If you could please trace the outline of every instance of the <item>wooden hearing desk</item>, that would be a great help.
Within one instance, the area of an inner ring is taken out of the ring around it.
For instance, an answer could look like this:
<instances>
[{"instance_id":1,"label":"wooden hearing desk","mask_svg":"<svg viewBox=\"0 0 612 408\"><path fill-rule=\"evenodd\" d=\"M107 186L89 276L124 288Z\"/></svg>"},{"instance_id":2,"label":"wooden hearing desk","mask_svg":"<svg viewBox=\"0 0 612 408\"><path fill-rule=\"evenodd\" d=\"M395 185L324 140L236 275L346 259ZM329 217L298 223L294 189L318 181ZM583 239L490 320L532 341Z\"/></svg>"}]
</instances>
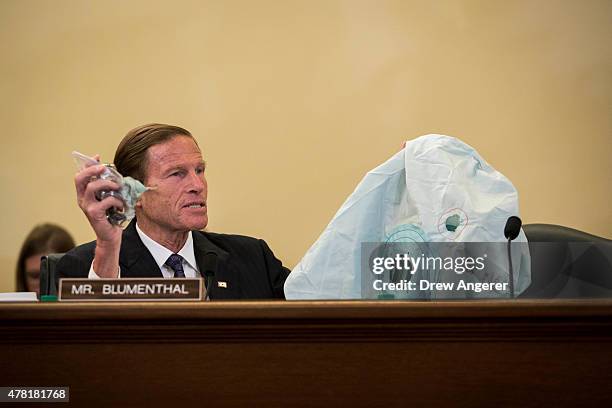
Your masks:
<instances>
[{"instance_id":1,"label":"wooden hearing desk","mask_svg":"<svg viewBox=\"0 0 612 408\"><path fill-rule=\"evenodd\" d=\"M305 406L607 406L612 399L612 300L538 301L510 301L399 302L395 301L147 303L0 304L0 386L70 386L71 402L79 406L206 406L292 407Z\"/></svg>"}]
</instances>

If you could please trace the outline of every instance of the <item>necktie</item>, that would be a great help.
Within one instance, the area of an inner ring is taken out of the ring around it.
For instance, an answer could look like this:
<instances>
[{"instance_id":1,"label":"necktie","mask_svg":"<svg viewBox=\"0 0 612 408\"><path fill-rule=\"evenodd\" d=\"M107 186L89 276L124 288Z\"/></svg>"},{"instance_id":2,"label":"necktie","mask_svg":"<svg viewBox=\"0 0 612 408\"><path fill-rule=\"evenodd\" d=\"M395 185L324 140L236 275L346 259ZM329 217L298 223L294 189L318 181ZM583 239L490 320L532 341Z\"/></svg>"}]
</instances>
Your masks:
<instances>
[{"instance_id":1,"label":"necktie","mask_svg":"<svg viewBox=\"0 0 612 408\"><path fill-rule=\"evenodd\" d=\"M165 265L169 266L174 272L174 278L185 278L185 274L183 269L182 260L183 262L183 257L177 254L173 254L166 260Z\"/></svg>"}]
</instances>

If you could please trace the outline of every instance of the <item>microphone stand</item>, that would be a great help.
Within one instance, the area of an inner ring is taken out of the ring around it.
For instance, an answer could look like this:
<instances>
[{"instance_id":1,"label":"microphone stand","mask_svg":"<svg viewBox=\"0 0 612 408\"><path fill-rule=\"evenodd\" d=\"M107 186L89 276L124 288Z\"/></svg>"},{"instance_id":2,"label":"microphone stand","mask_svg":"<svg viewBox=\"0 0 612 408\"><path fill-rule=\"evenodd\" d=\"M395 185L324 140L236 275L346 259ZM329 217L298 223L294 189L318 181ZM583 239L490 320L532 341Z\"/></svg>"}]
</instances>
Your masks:
<instances>
[{"instance_id":1,"label":"microphone stand","mask_svg":"<svg viewBox=\"0 0 612 408\"><path fill-rule=\"evenodd\" d=\"M512 216L507 219L506 224L504 230L504 235L508 240L508 251L509 273L509 284L510 298L515 298L514 287L514 278L512 262L511 253L511 241L518 237L521 229L522 222L520 218L516 216Z\"/></svg>"}]
</instances>

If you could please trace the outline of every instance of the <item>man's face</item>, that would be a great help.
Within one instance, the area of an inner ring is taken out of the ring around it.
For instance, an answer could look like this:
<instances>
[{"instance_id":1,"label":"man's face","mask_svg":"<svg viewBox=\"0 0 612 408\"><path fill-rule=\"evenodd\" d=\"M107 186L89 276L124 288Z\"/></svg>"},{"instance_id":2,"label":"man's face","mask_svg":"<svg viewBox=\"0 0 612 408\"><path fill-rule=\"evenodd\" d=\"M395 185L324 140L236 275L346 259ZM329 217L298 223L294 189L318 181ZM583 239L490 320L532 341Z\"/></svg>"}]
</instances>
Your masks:
<instances>
[{"instance_id":1,"label":"man's face","mask_svg":"<svg viewBox=\"0 0 612 408\"><path fill-rule=\"evenodd\" d=\"M192 138L179 135L164 143L150 147L147 152L147 167L145 185L157 188L144 193L137 204L137 216L139 225L145 232L167 234L203 229L208 223L206 200L207 200L207 184L204 173L205 167L201 152Z\"/></svg>"}]
</instances>

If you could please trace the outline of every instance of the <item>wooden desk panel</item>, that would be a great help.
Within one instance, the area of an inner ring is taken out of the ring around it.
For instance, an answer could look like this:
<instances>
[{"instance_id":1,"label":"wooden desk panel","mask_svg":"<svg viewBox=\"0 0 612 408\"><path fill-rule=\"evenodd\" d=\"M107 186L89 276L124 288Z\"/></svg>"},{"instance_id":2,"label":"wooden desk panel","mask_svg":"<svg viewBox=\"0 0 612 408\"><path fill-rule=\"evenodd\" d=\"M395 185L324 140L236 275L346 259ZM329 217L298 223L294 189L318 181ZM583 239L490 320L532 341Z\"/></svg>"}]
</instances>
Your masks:
<instances>
[{"instance_id":1,"label":"wooden desk panel","mask_svg":"<svg viewBox=\"0 0 612 408\"><path fill-rule=\"evenodd\" d=\"M0 304L0 385L70 385L71 401L82 406L158 406L170 404L188 406L492 406L586 406L607 405L612 397L612 301L520 301L385 302L256 302L69 304Z\"/></svg>"}]
</instances>

